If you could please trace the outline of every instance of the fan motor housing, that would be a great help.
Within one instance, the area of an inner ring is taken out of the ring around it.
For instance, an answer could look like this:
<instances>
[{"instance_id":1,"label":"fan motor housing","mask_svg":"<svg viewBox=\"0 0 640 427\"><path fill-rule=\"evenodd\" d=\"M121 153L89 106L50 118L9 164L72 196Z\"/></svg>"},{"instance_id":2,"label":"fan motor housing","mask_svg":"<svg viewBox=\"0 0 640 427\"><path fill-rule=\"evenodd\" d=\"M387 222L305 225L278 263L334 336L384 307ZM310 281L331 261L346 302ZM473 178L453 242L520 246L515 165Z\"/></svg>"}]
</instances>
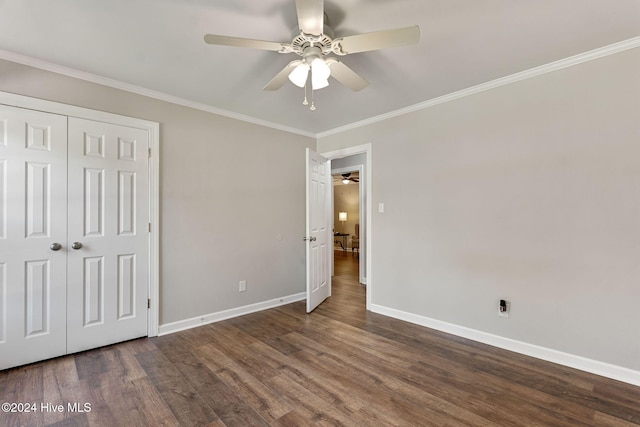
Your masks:
<instances>
[{"instance_id":1,"label":"fan motor housing","mask_svg":"<svg viewBox=\"0 0 640 427\"><path fill-rule=\"evenodd\" d=\"M305 56L305 50L310 47L319 47L321 50L321 55L328 55L331 51L333 39L333 30L328 25L324 25L323 34L319 35L311 35L303 33L297 26L292 33L292 40L291 45L295 53L301 56Z\"/></svg>"}]
</instances>

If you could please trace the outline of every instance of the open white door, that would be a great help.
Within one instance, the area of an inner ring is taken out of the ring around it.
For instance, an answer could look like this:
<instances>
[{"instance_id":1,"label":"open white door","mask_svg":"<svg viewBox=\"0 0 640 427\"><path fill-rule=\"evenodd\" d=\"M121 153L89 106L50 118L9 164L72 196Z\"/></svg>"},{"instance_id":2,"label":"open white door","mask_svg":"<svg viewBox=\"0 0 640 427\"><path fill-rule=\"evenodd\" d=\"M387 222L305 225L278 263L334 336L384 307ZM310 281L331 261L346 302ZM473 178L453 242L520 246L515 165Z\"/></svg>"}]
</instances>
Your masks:
<instances>
[{"instance_id":1,"label":"open white door","mask_svg":"<svg viewBox=\"0 0 640 427\"><path fill-rule=\"evenodd\" d=\"M330 256L332 249L330 244L332 235L331 228L330 202L332 181L330 165L330 161L311 150L307 147L306 154L306 233L305 237L306 245L306 286L307 292L306 305L307 313L311 312L331 294Z\"/></svg>"}]
</instances>

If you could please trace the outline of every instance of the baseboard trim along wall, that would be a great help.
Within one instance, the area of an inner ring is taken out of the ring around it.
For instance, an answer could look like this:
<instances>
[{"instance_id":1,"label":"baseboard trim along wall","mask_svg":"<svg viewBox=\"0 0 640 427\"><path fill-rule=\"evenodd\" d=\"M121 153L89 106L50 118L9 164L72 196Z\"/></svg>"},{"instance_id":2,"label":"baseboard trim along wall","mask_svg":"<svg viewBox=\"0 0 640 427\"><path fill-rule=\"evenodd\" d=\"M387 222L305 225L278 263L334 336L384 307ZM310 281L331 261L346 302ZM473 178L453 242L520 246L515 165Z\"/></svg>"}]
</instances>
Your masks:
<instances>
[{"instance_id":1,"label":"baseboard trim along wall","mask_svg":"<svg viewBox=\"0 0 640 427\"><path fill-rule=\"evenodd\" d=\"M626 368L590 359L527 343L476 330L422 316L375 304L371 304L371 311L380 314L472 340L500 348L576 369L638 386L640 386L640 372Z\"/></svg>"},{"instance_id":2,"label":"baseboard trim along wall","mask_svg":"<svg viewBox=\"0 0 640 427\"><path fill-rule=\"evenodd\" d=\"M306 299L306 292L295 294L257 303L213 313L203 315L192 318L169 323L160 325L159 330L159 336L165 335L224 320L277 307Z\"/></svg>"}]
</instances>

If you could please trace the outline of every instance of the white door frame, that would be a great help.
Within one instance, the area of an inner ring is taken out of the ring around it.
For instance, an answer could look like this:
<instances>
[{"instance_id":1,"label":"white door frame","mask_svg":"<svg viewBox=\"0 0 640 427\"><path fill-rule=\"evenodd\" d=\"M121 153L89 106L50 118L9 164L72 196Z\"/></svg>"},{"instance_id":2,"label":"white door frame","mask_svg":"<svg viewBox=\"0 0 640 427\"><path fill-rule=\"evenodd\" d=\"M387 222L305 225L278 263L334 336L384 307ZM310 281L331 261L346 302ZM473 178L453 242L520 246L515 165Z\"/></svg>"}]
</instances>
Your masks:
<instances>
[{"instance_id":1,"label":"white door frame","mask_svg":"<svg viewBox=\"0 0 640 427\"><path fill-rule=\"evenodd\" d=\"M366 184L363 180L363 165L359 165L349 166L341 168L336 168L331 170L332 175L353 172L358 172L360 178L359 189L359 194L358 207L361 226L364 219L364 226L360 228L365 230L365 235L368 224L365 211L365 192ZM365 268L366 262L362 263L359 263L359 282L362 284L366 284L366 275ZM335 184L332 188L332 206L335 202ZM367 251L365 246L364 248L358 250L366 256ZM335 218L332 218L332 224L335 224ZM332 275L334 271L332 260ZM366 236L363 240L366 245ZM334 209L332 209L332 214L334 213Z\"/></svg>"},{"instance_id":2,"label":"white door frame","mask_svg":"<svg viewBox=\"0 0 640 427\"><path fill-rule=\"evenodd\" d=\"M371 183L372 171L372 162L371 155L372 147L371 143L365 144L327 152L319 153L329 160L338 159L359 154L365 154L365 169L364 176L361 175L360 183L364 182L364 191L366 195L365 211L366 225L365 234L366 284L366 309L370 311L371 309L373 289L372 262L372 227L373 223L372 212L372 187Z\"/></svg>"},{"instance_id":3,"label":"white door frame","mask_svg":"<svg viewBox=\"0 0 640 427\"><path fill-rule=\"evenodd\" d=\"M150 301L150 307L148 311L148 336L157 336L159 325L159 195L159 123L149 121L60 103L18 95L0 91L0 104L91 120L105 122L142 129L149 132L150 153L149 164L149 214L150 222L149 245L148 297Z\"/></svg>"}]
</instances>

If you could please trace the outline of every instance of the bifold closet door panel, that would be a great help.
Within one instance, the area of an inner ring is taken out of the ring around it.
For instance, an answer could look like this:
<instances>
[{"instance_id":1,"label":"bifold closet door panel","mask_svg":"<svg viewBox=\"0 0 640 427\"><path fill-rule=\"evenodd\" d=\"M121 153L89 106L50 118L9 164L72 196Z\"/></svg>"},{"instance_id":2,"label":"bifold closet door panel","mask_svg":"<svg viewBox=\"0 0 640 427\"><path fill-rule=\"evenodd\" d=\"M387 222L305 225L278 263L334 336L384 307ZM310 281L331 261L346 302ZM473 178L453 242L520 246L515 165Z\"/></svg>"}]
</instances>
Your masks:
<instances>
[{"instance_id":1,"label":"bifold closet door panel","mask_svg":"<svg viewBox=\"0 0 640 427\"><path fill-rule=\"evenodd\" d=\"M0 370L65 354L66 350L66 290L67 186L67 117L8 106L0 105Z\"/></svg>"},{"instance_id":2,"label":"bifold closet door panel","mask_svg":"<svg viewBox=\"0 0 640 427\"><path fill-rule=\"evenodd\" d=\"M149 134L145 130L69 117L69 211L68 240L71 248L68 253L68 322L67 351L71 353L147 335L148 262L149 238L149 195L148 158Z\"/></svg>"}]
</instances>

